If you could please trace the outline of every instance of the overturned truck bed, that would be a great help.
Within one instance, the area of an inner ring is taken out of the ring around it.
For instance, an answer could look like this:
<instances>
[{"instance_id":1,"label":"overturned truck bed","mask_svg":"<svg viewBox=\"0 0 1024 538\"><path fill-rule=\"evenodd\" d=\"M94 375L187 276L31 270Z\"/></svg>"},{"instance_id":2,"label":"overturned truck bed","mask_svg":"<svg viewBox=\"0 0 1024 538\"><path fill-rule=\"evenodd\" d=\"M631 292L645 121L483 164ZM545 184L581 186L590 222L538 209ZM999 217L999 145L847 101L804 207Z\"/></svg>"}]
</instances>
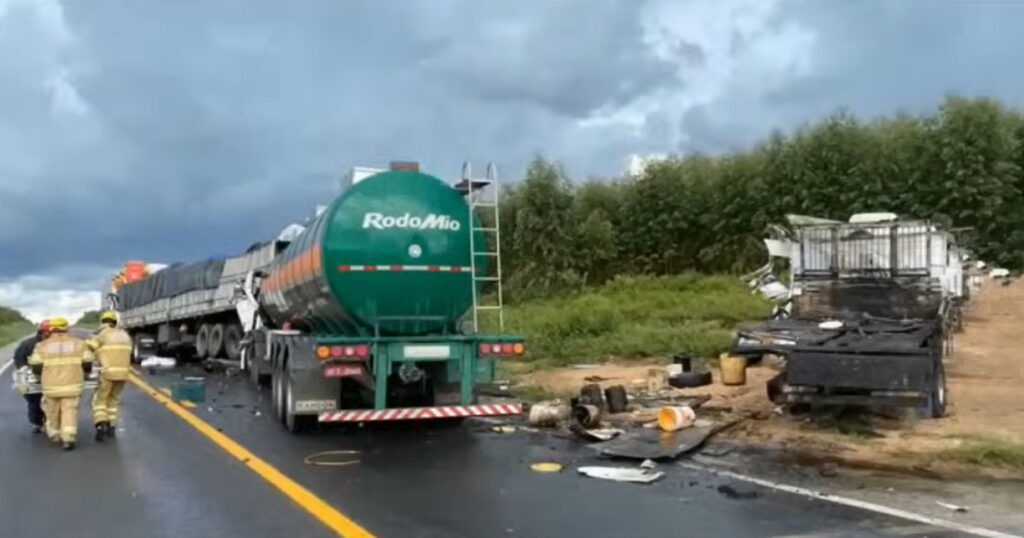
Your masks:
<instances>
[{"instance_id":1,"label":"overturned truck bed","mask_svg":"<svg viewBox=\"0 0 1024 538\"><path fill-rule=\"evenodd\" d=\"M932 417L942 416L945 409L945 381L942 363L942 334L937 320L903 320L879 318L863 315L855 318L819 323L807 320L774 320L743 331L734 348L735 353L749 355L772 353L786 356L786 367L769 385L769 395L773 402L782 405L809 403L820 404L921 407Z\"/></svg>"}]
</instances>

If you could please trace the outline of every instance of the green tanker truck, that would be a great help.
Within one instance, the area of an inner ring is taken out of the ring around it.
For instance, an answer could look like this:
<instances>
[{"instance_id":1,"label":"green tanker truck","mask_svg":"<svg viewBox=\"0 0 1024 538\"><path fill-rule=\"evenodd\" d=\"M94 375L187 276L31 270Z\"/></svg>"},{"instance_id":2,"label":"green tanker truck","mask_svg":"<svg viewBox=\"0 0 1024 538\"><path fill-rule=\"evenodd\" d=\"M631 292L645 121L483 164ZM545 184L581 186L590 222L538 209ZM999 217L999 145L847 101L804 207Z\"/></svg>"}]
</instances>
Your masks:
<instances>
[{"instance_id":1,"label":"green tanker truck","mask_svg":"<svg viewBox=\"0 0 1024 538\"><path fill-rule=\"evenodd\" d=\"M206 278L209 289L225 287L225 281L209 274L213 269L203 266L204 277L192 276L197 264L171 266L141 280L121 286L113 303L130 303L133 307L121 309L142 356L149 349L211 349L210 336L199 342L200 328L227 324L241 334L236 346L239 363L257 385L271 387L273 411L291 433L321 423L454 418L522 413L519 403L479 403L475 387L494 380L496 359L523 354L524 338L514 335L478 331L481 311L500 310L500 258L497 246L497 178L490 166L487 179L471 179L466 166L462 182L454 186L419 171L415 164L394 162L390 170L372 171L351 179L345 190L297 235L274 243L274 255L249 264L252 269L237 280L232 304L237 321L224 321L223 309L207 314L192 305L181 312L152 312L157 301L183 308L184 301L155 292L148 303L132 296L142 289L184 290L182 280L194 284ZM497 295L498 301L482 305L483 286L489 285L488 298ZM492 210L495 217L486 225L479 215ZM484 202L477 195L488 189L494 197ZM145 282L164 273L164 285ZM267 245L250 248L250 253L266 252ZM199 296L200 290L188 289L181 293Z\"/></svg>"}]
</instances>

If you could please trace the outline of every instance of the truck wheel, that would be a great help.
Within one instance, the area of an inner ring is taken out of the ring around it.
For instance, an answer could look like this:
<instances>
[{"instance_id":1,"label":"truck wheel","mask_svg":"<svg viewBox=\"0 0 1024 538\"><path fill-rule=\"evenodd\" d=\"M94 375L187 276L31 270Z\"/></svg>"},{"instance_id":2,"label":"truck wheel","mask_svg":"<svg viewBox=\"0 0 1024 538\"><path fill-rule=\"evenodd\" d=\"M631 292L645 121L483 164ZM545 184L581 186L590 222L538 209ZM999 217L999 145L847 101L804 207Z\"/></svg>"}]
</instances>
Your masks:
<instances>
[{"instance_id":1,"label":"truck wheel","mask_svg":"<svg viewBox=\"0 0 1024 538\"><path fill-rule=\"evenodd\" d=\"M284 376L282 371L275 369L272 375L272 398L271 398L273 413L276 418L284 424L284 399L284 390L283 386L284 382Z\"/></svg>"},{"instance_id":2,"label":"truck wheel","mask_svg":"<svg viewBox=\"0 0 1024 538\"><path fill-rule=\"evenodd\" d=\"M225 329L223 324L218 323L210 326L209 332L208 345L207 349L209 358L216 358L221 356L224 350L225 334Z\"/></svg>"},{"instance_id":3,"label":"truck wheel","mask_svg":"<svg viewBox=\"0 0 1024 538\"><path fill-rule=\"evenodd\" d=\"M284 403L284 423L287 430L293 434L298 434L307 432L314 428L317 423L317 417L309 415L299 415L292 412L294 397L292 387L292 380L288 371L285 371L283 388L285 393Z\"/></svg>"},{"instance_id":4,"label":"truck wheel","mask_svg":"<svg viewBox=\"0 0 1024 538\"><path fill-rule=\"evenodd\" d=\"M206 324L202 324L198 330L195 339L195 346L197 358L202 359L207 358L209 347L209 338L210 326Z\"/></svg>"},{"instance_id":5,"label":"truck wheel","mask_svg":"<svg viewBox=\"0 0 1024 538\"><path fill-rule=\"evenodd\" d=\"M241 346L242 332L240 326L232 324L227 326L224 331L224 346L226 357L230 360L235 361L240 359L241 355Z\"/></svg>"},{"instance_id":6,"label":"truck wheel","mask_svg":"<svg viewBox=\"0 0 1024 538\"><path fill-rule=\"evenodd\" d=\"M947 394L946 381L944 373L944 367L941 361L937 365L933 378L932 389L928 399L928 412L932 418L940 418L945 415Z\"/></svg>"},{"instance_id":7,"label":"truck wheel","mask_svg":"<svg viewBox=\"0 0 1024 538\"><path fill-rule=\"evenodd\" d=\"M144 333L136 333L133 337L133 341L132 354L133 360L137 365L145 359L154 355L155 341L152 335Z\"/></svg>"}]
</instances>

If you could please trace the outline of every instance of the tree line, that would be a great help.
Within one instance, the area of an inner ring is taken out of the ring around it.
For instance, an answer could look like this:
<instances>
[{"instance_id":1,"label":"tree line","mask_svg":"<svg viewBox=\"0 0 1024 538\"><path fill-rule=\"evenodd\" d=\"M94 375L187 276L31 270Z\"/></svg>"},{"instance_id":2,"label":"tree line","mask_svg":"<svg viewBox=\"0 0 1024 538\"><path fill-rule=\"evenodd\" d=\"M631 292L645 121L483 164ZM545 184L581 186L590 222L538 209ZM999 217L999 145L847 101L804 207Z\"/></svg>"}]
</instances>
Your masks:
<instances>
[{"instance_id":1,"label":"tree line","mask_svg":"<svg viewBox=\"0 0 1024 538\"><path fill-rule=\"evenodd\" d=\"M855 212L892 211L905 217L929 219L948 227L968 229L969 247L981 258L1014 270L1024 267L1024 114L993 99L948 96L932 114L900 114L864 121L844 110L788 134L776 132L752 148L731 154L678 156L649 165L641 176L573 182L560 165L538 156L527 168L524 180L504 188L500 212L504 279L512 298L546 294L587 284L598 284L620 274L671 274L685 272L737 272L752 269L767 261L761 240L768 224L781 222L785 214L794 213L843 220Z\"/></svg>"}]
</instances>

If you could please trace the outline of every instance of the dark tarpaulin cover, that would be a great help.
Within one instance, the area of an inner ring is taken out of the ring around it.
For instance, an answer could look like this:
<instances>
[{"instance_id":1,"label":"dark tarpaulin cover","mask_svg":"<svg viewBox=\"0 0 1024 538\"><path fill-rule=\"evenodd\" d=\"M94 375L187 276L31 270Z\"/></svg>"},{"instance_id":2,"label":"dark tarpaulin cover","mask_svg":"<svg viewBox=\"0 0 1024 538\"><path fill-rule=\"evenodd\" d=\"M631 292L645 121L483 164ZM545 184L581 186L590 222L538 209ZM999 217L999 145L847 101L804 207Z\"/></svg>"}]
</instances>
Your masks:
<instances>
[{"instance_id":1,"label":"dark tarpaulin cover","mask_svg":"<svg viewBox=\"0 0 1024 538\"><path fill-rule=\"evenodd\" d=\"M218 288L224 265L224 258L219 258L184 264L174 264L140 280L122 285L118 290L118 297L121 308L126 310L140 307L158 300L169 298L192 291Z\"/></svg>"}]
</instances>

